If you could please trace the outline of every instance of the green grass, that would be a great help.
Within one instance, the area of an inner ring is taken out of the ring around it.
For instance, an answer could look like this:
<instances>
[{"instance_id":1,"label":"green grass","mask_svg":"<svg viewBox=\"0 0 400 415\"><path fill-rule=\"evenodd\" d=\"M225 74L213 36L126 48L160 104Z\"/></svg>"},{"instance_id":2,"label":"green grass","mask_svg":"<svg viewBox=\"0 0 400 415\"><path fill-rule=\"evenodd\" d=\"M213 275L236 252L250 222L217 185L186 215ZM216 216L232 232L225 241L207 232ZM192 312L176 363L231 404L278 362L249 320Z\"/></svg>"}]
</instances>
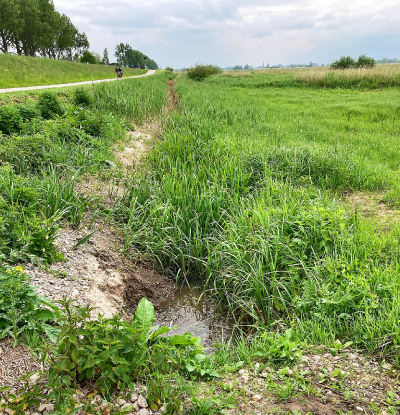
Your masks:
<instances>
[{"instance_id":1,"label":"green grass","mask_svg":"<svg viewBox=\"0 0 400 415\"><path fill-rule=\"evenodd\" d=\"M8 54L0 54L0 89L7 88L60 84L113 78L116 76L114 66L96 65L91 65L74 62L35 57L16 56ZM144 70L124 68L124 76L134 76L144 74L148 70Z\"/></svg>"},{"instance_id":2,"label":"green grass","mask_svg":"<svg viewBox=\"0 0 400 415\"><path fill-rule=\"evenodd\" d=\"M342 192L382 190L394 205L400 201L398 153L399 130L398 103L400 91L396 89L369 92L334 90L259 88L247 79L215 77L200 84L183 78L177 82L177 90L181 98L181 111L170 118L164 139L151 155L152 175L140 176L134 183L124 211L120 212L127 222L126 236L133 249L158 260L167 271L203 278L221 302L228 304L233 312L245 322L270 329L293 325L299 337L317 343L333 343L336 339L353 341L356 347L398 359L400 307L400 265L398 261L400 228L395 222L384 232L375 232L380 217L365 218L345 208L339 201Z\"/></svg>"}]
</instances>

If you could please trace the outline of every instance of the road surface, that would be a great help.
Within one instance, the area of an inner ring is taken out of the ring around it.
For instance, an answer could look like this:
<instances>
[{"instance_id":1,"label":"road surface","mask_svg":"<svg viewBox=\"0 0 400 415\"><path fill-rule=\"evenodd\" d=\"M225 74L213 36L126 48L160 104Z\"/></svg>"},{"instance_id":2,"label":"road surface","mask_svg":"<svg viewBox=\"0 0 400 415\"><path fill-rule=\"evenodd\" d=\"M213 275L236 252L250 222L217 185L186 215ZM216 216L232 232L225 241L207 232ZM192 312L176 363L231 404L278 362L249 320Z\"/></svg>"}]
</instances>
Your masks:
<instances>
[{"instance_id":1,"label":"road surface","mask_svg":"<svg viewBox=\"0 0 400 415\"><path fill-rule=\"evenodd\" d=\"M34 90L65 87L76 86L88 84L92 84L106 82L128 79L133 78L142 77L152 75L157 71L155 70L149 70L146 74L122 78L118 79L119 78L105 79L101 80L87 81L72 83L62 84L50 85L23 87L12 88L0 89L0 93L14 92Z\"/></svg>"}]
</instances>

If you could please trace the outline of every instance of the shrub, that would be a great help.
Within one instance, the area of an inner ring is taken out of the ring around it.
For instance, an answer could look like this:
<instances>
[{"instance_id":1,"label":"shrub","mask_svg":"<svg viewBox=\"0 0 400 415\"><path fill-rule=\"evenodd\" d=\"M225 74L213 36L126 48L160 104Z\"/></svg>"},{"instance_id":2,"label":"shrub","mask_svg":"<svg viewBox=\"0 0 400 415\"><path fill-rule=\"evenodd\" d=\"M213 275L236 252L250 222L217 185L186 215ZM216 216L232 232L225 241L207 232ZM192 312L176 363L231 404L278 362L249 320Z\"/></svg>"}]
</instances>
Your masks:
<instances>
[{"instance_id":1,"label":"shrub","mask_svg":"<svg viewBox=\"0 0 400 415\"><path fill-rule=\"evenodd\" d=\"M188 76L191 80L192 79L200 80L210 76L213 75L217 74L221 72L221 70L218 66L200 64L196 64L195 66L190 68L188 71Z\"/></svg>"},{"instance_id":2,"label":"shrub","mask_svg":"<svg viewBox=\"0 0 400 415\"><path fill-rule=\"evenodd\" d=\"M334 69L347 69L355 66L356 65L356 61L350 56L348 55L346 56L342 55L341 58L333 62L332 61L331 68Z\"/></svg>"},{"instance_id":3,"label":"shrub","mask_svg":"<svg viewBox=\"0 0 400 415\"><path fill-rule=\"evenodd\" d=\"M91 52L87 51L86 52L85 51L80 59L80 62L83 63L96 64L97 62L96 58Z\"/></svg>"},{"instance_id":4,"label":"shrub","mask_svg":"<svg viewBox=\"0 0 400 415\"><path fill-rule=\"evenodd\" d=\"M59 116L63 115L64 111L59 100L57 94L49 92L45 92L41 94L40 93L39 98L38 107L43 118L48 119L52 118L57 115Z\"/></svg>"},{"instance_id":5,"label":"shrub","mask_svg":"<svg viewBox=\"0 0 400 415\"><path fill-rule=\"evenodd\" d=\"M90 94L86 89L82 88L78 88L75 92L74 94L73 101L75 105L80 106L90 106L92 102L92 98Z\"/></svg>"},{"instance_id":6,"label":"shrub","mask_svg":"<svg viewBox=\"0 0 400 415\"><path fill-rule=\"evenodd\" d=\"M338 60L334 61L331 65L332 70L333 69L338 69L361 68L373 68L376 64L376 62L374 58L369 57L364 54L359 56L357 61L356 61L350 56L343 56Z\"/></svg>"},{"instance_id":7,"label":"shrub","mask_svg":"<svg viewBox=\"0 0 400 415\"><path fill-rule=\"evenodd\" d=\"M357 61L356 66L360 68L371 68L375 67L376 63L375 59L367 56L364 54L362 55L360 55Z\"/></svg>"},{"instance_id":8,"label":"shrub","mask_svg":"<svg viewBox=\"0 0 400 415\"><path fill-rule=\"evenodd\" d=\"M40 112L38 108L34 105L22 105L18 106L18 111L21 117L24 121L31 121L32 119L39 118L40 116Z\"/></svg>"},{"instance_id":9,"label":"shrub","mask_svg":"<svg viewBox=\"0 0 400 415\"><path fill-rule=\"evenodd\" d=\"M7 106L0 108L0 131L4 134L8 134L17 133L21 130L23 125L21 116L16 106Z\"/></svg>"},{"instance_id":10,"label":"shrub","mask_svg":"<svg viewBox=\"0 0 400 415\"><path fill-rule=\"evenodd\" d=\"M165 68L165 72L166 71L174 72L174 69L173 68L168 66L168 67Z\"/></svg>"}]
</instances>

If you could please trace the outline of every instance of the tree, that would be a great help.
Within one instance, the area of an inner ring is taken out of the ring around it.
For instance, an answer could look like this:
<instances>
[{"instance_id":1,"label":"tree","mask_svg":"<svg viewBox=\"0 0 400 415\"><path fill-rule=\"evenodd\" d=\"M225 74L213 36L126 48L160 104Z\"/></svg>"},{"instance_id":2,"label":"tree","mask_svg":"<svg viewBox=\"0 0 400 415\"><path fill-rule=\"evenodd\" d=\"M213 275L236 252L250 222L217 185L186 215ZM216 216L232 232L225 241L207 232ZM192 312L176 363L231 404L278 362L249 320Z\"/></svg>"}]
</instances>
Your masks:
<instances>
[{"instance_id":1,"label":"tree","mask_svg":"<svg viewBox=\"0 0 400 415\"><path fill-rule=\"evenodd\" d=\"M91 52L87 51L85 51L80 59L80 62L83 63L95 64L97 63L96 58Z\"/></svg>"},{"instance_id":2,"label":"tree","mask_svg":"<svg viewBox=\"0 0 400 415\"><path fill-rule=\"evenodd\" d=\"M103 53L103 57L102 61L104 65L109 65L110 61L109 63L108 51L107 48L105 48Z\"/></svg>"},{"instance_id":3,"label":"tree","mask_svg":"<svg viewBox=\"0 0 400 415\"><path fill-rule=\"evenodd\" d=\"M20 18L19 5L13 0L0 0L0 11L1 9L0 18L0 51L4 53L8 53L12 47L14 39L14 36L20 26Z\"/></svg>"},{"instance_id":4,"label":"tree","mask_svg":"<svg viewBox=\"0 0 400 415\"><path fill-rule=\"evenodd\" d=\"M132 49L131 48L129 44L125 44L121 43L120 44L116 46L115 55L117 59L119 65L127 67L128 65L129 67L128 62L127 52Z\"/></svg>"}]
</instances>

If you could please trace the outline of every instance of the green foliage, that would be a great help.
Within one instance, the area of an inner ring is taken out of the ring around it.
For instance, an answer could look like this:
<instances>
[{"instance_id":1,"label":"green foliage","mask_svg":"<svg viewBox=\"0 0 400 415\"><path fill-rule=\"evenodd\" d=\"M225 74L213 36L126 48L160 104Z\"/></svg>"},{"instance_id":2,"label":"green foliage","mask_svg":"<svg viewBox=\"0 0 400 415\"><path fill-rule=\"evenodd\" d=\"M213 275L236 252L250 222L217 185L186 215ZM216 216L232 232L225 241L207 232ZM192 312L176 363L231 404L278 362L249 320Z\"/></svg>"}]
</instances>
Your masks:
<instances>
[{"instance_id":1,"label":"green foliage","mask_svg":"<svg viewBox=\"0 0 400 415\"><path fill-rule=\"evenodd\" d=\"M148 57L141 52L137 50L133 50L131 46L128 44L119 43L121 44L116 45L115 54L117 58L119 65L126 67L144 68L145 66L150 69L158 69L158 64L153 60Z\"/></svg>"},{"instance_id":2,"label":"green foliage","mask_svg":"<svg viewBox=\"0 0 400 415\"><path fill-rule=\"evenodd\" d=\"M139 304L132 323L125 321L118 314L111 319L106 319L100 314L96 320L90 320L90 313L93 309L74 306L73 301L65 299L59 302L61 310L56 307L52 307L57 317L57 324L60 330L56 343L41 346L39 350L43 364L47 362L51 367L45 372L46 385L51 391L46 398L48 400L55 399L56 410L76 406L72 396L80 382L90 382L106 397L116 390L134 389L134 381L147 376L158 376L176 372L187 373L186 362L201 355L202 364L196 372L190 374L201 377L207 377L206 373L201 373L201 368L211 364L213 357L205 355L199 339L189 334L163 337L170 329L153 325L154 319L154 307L144 297ZM166 398L159 388L160 384L154 384L154 388L149 389L149 400L155 403ZM174 398L166 405L170 415L180 407L178 399ZM21 398L29 405L36 404L30 395L23 394ZM42 397L41 393L33 398Z\"/></svg>"},{"instance_id":3,"label":"green foliage","mask_svg":"<svg viewBox=\"0 0 400 415\"><path fill-rule=\"evenodd\" d=\"M0 132L4 134L9 134L16 133L20 132L22 128L23 122L21 115L18 110L17 106L7 106L3 107L0 107Z\"/></svg>"},{"instance_id":4,"label":"green foliage","mask_svg":"<svg viewBox=\"0 0 400 415\"><path fill-rule=\"evenodd\" d=\"M60 116L64 114L64 110L58 97L55 93L49 92L44 92L39 95L38 100L38 107L43 118L48 119L52 118L56 116Z\"/></svg>"},{"instance_id":5,"label":"green foliage","mask_svg":"<svg viewBox=\"0 0 400 415\"><path fill-rule=\"evenodd\" d=\"M280 364L291 363L301 358L302 354L301 350L307 345L303 342L300 342L296 336L294 330L288 328L283 335L279 333L265 333L258 335L253 341L251 347L251 352L250 356L254 359L259 359L274 364Z\"/></svg>"},{"instance_id":6,"label":"green foliage","mask_svg":"<svg viewBox=\"0 0 400 415\"><path fill-rule=\"evenodd\" d=\"M332 61L331 68L333 69L337 69L360 68L373 68L376 64L376 62L374 58L369 57L364 54L359 56L357 61L353 58L350 56L341 56L341 58L333 62Z\"/></svg>"},{"instance_id":7,"label":"green foliage","mask_svg":"<svg viewBox=\"0 0 400 415\"><path fill-rule=\"evenodd\" d=\"M213 65L209 65L197 63L194 67L189 68L187 75L190 79L200 80L208 77L212 75L215 75L221 72L221 69L218 67Z\"/></svg>"},{"instance_id":8,"label":"green foliage","mask_svg":"<svg viewBox=\"0 0 400 415\"><path fill-rule=\"evenodd\" d=\"M355 66L356 65L356 61L350 56L349 55L345 56L344 55L339 59L337 60L332 62L331 67L333 69L347 69Z\"/></svg>"},{"instance_id":9,"label":"green foliage","mask_svg":"<svg viewBox=\"0 0 400 415\"><path fill-rule=\"evenodd\" d=\"M172 67L168 66L165 68L165 71L174 72L174 69Z\"/></svg>"},{"instance_id":10,"label":"green foliage","mask_svg":"<svg viewBox=\"0 0 400 415\"><path fill-rule=\"evenodd\" d=\"M359 56L356 65L356 67L361 68L371 68L375 67L376 63L375 59L367 56L364 54Z\"/></svg>"},{"instance_id":11,"label":"green foliage","mask_svg":"<svg viewBox=\"0 0 400 415\"><path fill-rule=\"evenodd\" d=\"M83 88L77 88L74 93L74 96L73 101L75 105L80 106L89 106L91 105L93 100L91 95L87 89Z\"/></svg>"},{"instance_id":12,"label":"green foliage","mask_svg":"<svg viewBox=\"0 0 400 415\"><path fill-rule=\"evenodd\" d=\"M46 333L52 341L55 339L57 331L45 322L47 321L53 321L55 317L53 313L49 310L40 308L42 304L50 304L41 296L37 296L35 292L35 288L29 284L29 278L20 266L13 268L0 268L0 339L10 335L14 340L14 345L16 345L20 336L25 332L33 330Z\"/></svg>"},{"instance_id":13,"label":"green foliage","mask_svg":"<svg viewBox=\"0 0 400 415\"><path fill-rule=\"evenodd\" d=\"M80 60L81 63L95 64L97 63L96 58L91 52L87 51L85 51L81 57Z\"/></svg>"}]
</instances>

